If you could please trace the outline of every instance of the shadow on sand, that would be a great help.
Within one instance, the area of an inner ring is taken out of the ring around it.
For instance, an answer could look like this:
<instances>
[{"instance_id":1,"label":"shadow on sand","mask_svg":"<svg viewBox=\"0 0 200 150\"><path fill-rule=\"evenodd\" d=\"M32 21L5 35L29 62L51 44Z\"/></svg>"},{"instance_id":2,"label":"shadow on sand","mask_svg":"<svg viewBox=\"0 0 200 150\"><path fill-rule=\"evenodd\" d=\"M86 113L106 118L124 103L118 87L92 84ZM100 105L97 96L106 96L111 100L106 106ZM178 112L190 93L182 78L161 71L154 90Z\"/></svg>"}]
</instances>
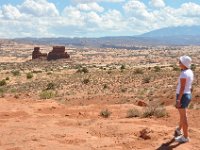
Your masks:
<instances>
[{"instance_id":1,"label":"shadow on sand","mask_svg":"<svg viewBox=\"0 0 200 150\"><path fill-rule=\"evenodd\" d=\"M175 142L175 140L173 137L171 140L165 143L164 143L158 148L155 150L172 150L182 144L180 143Z\"/></svg>"}]
</instances>

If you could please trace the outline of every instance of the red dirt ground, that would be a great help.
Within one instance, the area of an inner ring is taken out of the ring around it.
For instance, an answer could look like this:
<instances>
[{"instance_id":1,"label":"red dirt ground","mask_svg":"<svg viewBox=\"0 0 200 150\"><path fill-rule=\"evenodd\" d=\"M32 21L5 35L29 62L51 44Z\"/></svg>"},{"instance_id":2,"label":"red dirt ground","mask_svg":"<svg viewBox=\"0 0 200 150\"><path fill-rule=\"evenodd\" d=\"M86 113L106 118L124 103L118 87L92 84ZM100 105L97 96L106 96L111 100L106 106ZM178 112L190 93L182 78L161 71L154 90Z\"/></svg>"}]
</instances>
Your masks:
<instances>
[{"instance_id":1,"label":"red dirt ground","mask_svg":"<svg viewBox=\"0 0 200 150\"><path fill-rule=\"evenodd\" d=\"M169 143L173 138L174 129L177 124L178 118L177 110L173 106L166 107L169 114L169 117L159 118L126 118L126 114L127 110L136 106L128 104L104 105L91 104L86 106L69 106L58 103L52 100L44 101L38 101L26 99L0 98L0 126L1 124L0 133L1 138L0 141L0 149L5 150L81 150L139 150L156 150L154 149L163 150L173 149L180 150L200 150L200 115L199 110L190 110L188 111L190 129L189 130L191 142L179 145L175 142ZM110 118L103 118L99 116L99 112L105 108L112 112ZM145 140L140 137L140 131L146 128L149 133L150 139Z\"/></svg>"}]
</instances>

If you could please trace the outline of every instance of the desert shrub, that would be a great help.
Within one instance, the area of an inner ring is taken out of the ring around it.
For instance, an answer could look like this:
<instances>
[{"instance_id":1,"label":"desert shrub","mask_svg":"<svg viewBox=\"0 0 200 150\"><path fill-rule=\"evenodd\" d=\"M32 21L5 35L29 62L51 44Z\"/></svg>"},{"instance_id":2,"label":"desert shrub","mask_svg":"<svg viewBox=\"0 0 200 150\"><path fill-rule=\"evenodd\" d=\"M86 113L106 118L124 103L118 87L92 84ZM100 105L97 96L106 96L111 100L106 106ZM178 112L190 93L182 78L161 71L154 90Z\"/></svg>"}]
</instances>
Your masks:
<instances>
[{"instance_id":1,"label":"desert shrub","mask_svg":"<svg viewBox=\"0 0 200 150\"><path fill-rule=\"evenodd\" d=\"M49 90L46 90L42 91L39 95L41 99L49 99L55 97L55 92Z\"/></svg>"},{"instance_id":2,"label":"desert shrub","mask_svg":"<svg viewBox=\"0 0 200 150\"><path fill-rule=\"evenodd\" d=\"M103 70L105 68L102 66L100 66L99 69Z\"/></svg>"},{"instance_id":3,"label":"desert shrub","mask_svg":"<svg viewBox=\"0 0 200 150\"><path fill-rule=\"evenodd\" d=\"M110 74L113 72L110 70L108 70L107 73Z\"/></svg>"},{"instance_id":4,"label":"desert shrub","mask_svg":"<svg viewBox=\"0 0 200 150\"><path fill-rule=\"evenodd\" d=\"M16 94L15 93L14 98L18 99L20 97L18 96L20 95Z\"/></svg>"},{"instance_id":5,"label":"desert shrub","mask_svg":"<svg viewBox=\"0 0 200 150\"><path fill-rule=\"evenodd\" d=\"M127 90L127 88L123 88L122 87L121 92L125 93Z\"/></svg>"},{"instance_id":6,"label":"desert shrub","mask_svg":"<svg viewBox=\"0 0 200 150\"><path fill-rule=\"evenodd\" d=\"M1 88L0 89L0 97L4 97L5 91L5 89Z\"/></svg>"},{"instance_id":7,"label":"desert shrub","mask_svg":"<svg viewBox=\"0 0 200 150\"><path fill-rule=\"evenodd\" d=\"M47 72L47 75L52 75L52 72Z\"/></svg>"},{"instance_id":8,"label":"desert shrub","mask_svg":"<svg viewBox=\"0 0 200 150\"><path fill-rule=\"evenodd\" d=\"M194 105L195 107L194 103L190 103L188 107L190 109L194 109Z\"/></svg>"},{"instance_id":9,"label":"desert shrub","mask_svg":"<svg viewBox=\"0 0 200 150\"><path fill-rule=\"evenodd\" d=\"M167 115L166 108L164 106L161 106L157 107L154 113L154 116L158 118L159 118L163 117Z\"/></svg>"},{"instance_id":10,"label":"desert shrub","mask_svg":"<svg viewBox=\"0 0 200 150\"><path fill-rule=\"evenodd\" d=\"M100 112L100 116L105 117L103 118L108 118L111 114L111 112L107 109L105 109Z\"/></svg>"},{"instance_id":11,"label":"desert shrub","mask_svg":"<svg viewBox=\"0 0 200 150\"><path fill-rule=\"evenodd\" d=\"M143 83L150 83L151 77L149 75L148 77L144 77L143 79Z\"/></svg>"},{"instance_id":12,"label":"desert shrub","mask_svg":"<svg viewBox=\"0 0 200 150\"><path fill-rule=\"evenodd\" d=\"M138 109L134 108L133 109L129 109L127 112L127 118L140 117L140 111Z\"/></svg>"},{"instance_id":13,"label":"desert shrub","mask_svg":"<svg viewBox=\"0 0 200 150\"><path fill-rule=\"evenodd\" d=\"M145 108L145 109L142 115L142 117L146 118L149 117L154 116L158 118L166 116L167 114L165 107L158 104L153 104L153 103L149 105Z\"/></svg>"},{"instance_id":14,"label":"desert shrub","mask_svg":"<svg viewBox=\"0 0 200 150\"><path fill-rule=\"evenodd\" d=\"M103 89L107 89L108 87L107 83L106 85L105 83L103 86Z\"/></svg>"},{"instance_id":15,"label":"desert shrub","mask_svg":"<svg viewBox=\"0 0 200 150\"><path fill-rule=\"evenodd\" d=\"M173 67L172 65L173 71L180 71L180 69L177 65L173 65Z\"/></svg>"},{"instance_id":16,"label":"desert shrub","mask_svg":"<svg viewBox=\"0 0 200 150\"><path fill-rule=\"evenodd\" d=\"M29 79L33 78L33 74L30 72L26 74L27 79Z\"/></svg>"},{"instance_id":17,"label":"desert shrub","mask_svg":"<svg viewBox=\"0 0 200 150\"><path fill-rule=\"evenodd\" d=\"M6 85L6 80L4 79L0 81L0 86L2 86Z\"/></svg>"},{"instance_id":18,"label":"desert shrub","mask_svg":"<svg viewBox=\"0 0 200 150\"><path fill-rule=\"evenodd\" d=\"M84 78L82 82L83 84L87 84L91 81L87 78L85 80Z\"/></svg>"},{"instance_id":19,"label":"desert shrub","mask_svg":"<svg viewBox=\"0 0 200 150\"><path fill-rule=\"evenodd\" d=\"M196 69L196 65L194 64L191 65L191 70L195 71Z\"/></svg>"},{"instance_id":20,"label":"desert shrub","mask_svg":"<svg viewBox=\"0 0 200 150\"><path fill-rule=\"evenodd\" d=\"M142 69L140 68L136 68L134 71L135 74L143 74L144 73Z\"/></svg>"},{"instance_id":21,"label":"desert shrub","mask_svg":"<svg viewBox=\"0 0 200 150\"><path fill-rule=\"evenodd\" d=\"M123 63L120 68L120 70L124 70L125 69L125 65Z\"/></svg>"},{"instance_id":22,"label":"desert shrub","mask_svg":"<svg viewBox=\"0 0 200 150\"><path fill-rule=\"evenodd\" d=\"M9 76L8 78L7 76L5 80L10 80Z\"/></svg>"},{"instance_id":23,"label":"desert shrub","mask_svg":"<svg viewBox=\"0 0 200 150\"><path fill-rule=\"evenodd\" d=\"M47 84L47 86L46 90L55 90L55 83L50 82L50 83Z\"/></svg>"},{"instance_id":24,"label":"desert shrub","mask_svg":"<svg viewBox=\"0 0 200 150\"><path fill-rule=\"evenodd\" d=\"M89 72L87 68L85 67L81 68L78 68L77 73L88 73Z\"/></svg>"},{"instance_id":25,"label":"desert shrub","mask_svg":"<svg viewBox=\"0 0 200 150\"><path fill-rule=\"evenodd\" d=\"M76 69L82 68L82 65L80 64L76 65L75 64L74 69Z\"/></svg>"},{"instance_id":26,"label":"desert shrub","mask_svg":"<svg viewBox=\"0 0 200 150\"><path fill-rule=\"evenodd\" d=\"M160 66L155 66L154 69L155 72L159 72L161 70Z\"/></svg>"},{"instance_id":27,"label":"desert shrub","mask_svg":"<svg viewBox=\"0 0 200 150\"><path fill-rule=\"evenodd\" d=\"M34 70L31 72L37 74L38 73L42 73L42 70Z\"/></svg>"},{"instance_id":28,"label":"desert shrub","mask_svg":"<svg viewBox=\"0 0 200 150\"><path fill-rule=\"evenodd\" d=\"M20 75L20 71L18 70L12 70L11 73L15 76L19 76Z\"/></svg>"}]
</instances>

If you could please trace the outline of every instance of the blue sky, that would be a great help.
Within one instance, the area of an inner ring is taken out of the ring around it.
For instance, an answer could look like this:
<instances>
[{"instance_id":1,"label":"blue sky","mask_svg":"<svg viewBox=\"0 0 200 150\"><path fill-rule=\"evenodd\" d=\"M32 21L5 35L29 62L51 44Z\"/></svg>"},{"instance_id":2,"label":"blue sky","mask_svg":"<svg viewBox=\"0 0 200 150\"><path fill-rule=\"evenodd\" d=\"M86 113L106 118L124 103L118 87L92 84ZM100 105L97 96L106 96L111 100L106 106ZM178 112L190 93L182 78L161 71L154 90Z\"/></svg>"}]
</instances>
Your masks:
<instances>
[{"instance_id":1,"label":"blue sky","mask_svg":"<svg viewBox=\"0 0 200 150\"><path fill-rule=\"evenodd\" d=\"M166 27L179 26L185 26L200 25L200 0L190 0L192 1L184 0L0 0L0 38L30 37L90 37L113 36L125 36L138 35L149 31Z\"/></svg>"}]
</instances>

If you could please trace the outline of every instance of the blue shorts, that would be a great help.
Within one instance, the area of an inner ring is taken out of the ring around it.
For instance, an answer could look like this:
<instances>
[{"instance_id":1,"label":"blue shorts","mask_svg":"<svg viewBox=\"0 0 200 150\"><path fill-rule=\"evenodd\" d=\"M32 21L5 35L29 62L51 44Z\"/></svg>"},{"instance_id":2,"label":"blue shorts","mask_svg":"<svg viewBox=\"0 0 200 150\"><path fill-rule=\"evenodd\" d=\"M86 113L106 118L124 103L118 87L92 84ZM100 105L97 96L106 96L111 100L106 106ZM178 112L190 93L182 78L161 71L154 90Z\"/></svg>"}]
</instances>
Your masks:
<instances>
[{"instance_id":1,"label":"blue shorts","mask_svg":"<svg viewBox=\"0 0 200 150\"><path fill-rule=\"evenodd\" d=\"M192 95L190 94L183 94L182 98L181 99L181 108L187 108L192 98ZM176 95L176 101L178 98L179 94Z\"/></svg>"}]
</instances>

